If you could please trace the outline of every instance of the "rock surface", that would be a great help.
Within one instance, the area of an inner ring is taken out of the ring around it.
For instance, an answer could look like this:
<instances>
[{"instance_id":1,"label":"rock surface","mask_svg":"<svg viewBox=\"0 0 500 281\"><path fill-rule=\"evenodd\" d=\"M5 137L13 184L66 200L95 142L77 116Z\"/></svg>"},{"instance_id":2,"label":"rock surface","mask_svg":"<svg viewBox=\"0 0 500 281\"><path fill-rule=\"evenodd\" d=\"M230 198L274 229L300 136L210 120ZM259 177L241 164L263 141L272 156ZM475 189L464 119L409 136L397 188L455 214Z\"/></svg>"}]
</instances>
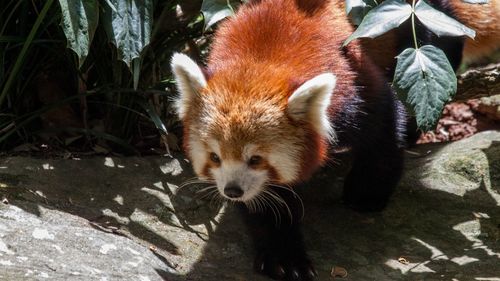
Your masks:
<instances>
[{"instance_id":1,"label":"rock surface","mask_svg":"<svg viewBox=\"0 0 500 281\"><path fill-rule=\"evenodd\" d=\"M178 187L193 177L187 161L180 157L174 159L154 157L67 159L42 159L7 157L0 159L0 196L4 199L0 206L0 280L201 280L210 281L241 280L258 281L267 279L251 272L252 250L243 225L231 206L222 207L211 192L198 192L204 187L195 184ZM360 214L344 207L340 201L342 181L346 168L335 164L319 173L305 190L299 190L306 206L304 230L310 255L320 275L318 280L332 280L329 273L334 265L347 269L348 277L338 280L427 280L500 280L500 132L484 132L451 144L425 145L408 152L405 175L387 210L378 214Z\"/></svg>"}]
</instances>

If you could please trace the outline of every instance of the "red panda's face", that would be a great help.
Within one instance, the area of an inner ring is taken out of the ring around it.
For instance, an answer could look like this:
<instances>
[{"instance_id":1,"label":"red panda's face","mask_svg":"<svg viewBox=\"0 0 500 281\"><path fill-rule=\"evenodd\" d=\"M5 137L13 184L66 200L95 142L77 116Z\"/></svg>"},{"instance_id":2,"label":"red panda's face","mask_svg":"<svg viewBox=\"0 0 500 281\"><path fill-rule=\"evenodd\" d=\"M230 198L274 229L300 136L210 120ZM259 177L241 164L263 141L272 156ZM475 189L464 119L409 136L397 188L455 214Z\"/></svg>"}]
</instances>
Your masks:
<instances>
[{"instance_id":1,"label":"red panda's face","mask_svg":"<svg viewBox=\"0 0 500 281\"><path fill-rule=\"evenodd\" d=\"M196 107L196 111L189 114L185 120L186 132L185 139L187 143L186 148L195 171L201 177L214 180L221 194L228 199L243 201L248 201L265 191L266 185L271 183L278 184L293 183L299 176L301 165L301 157L306 144L303 130L294 126L280 108L268 102L257 101L240 105L223 100L213 100L211 95L206 95ZM224 108L231 104L230 109Z\"/></svg>"},{"instance_id":2,"label":"red panda's face","mask_svg":"<svg viewBox=\"0 0 500 281\"><path fill-rule=\"evenodd\" d=\"M220 194L230 200L247 202L269 192L266 186L276 184L282 185L295 182L301 178L305 153L320 153L308 150L311 143L309 131L314 130L318 136L327 140L333 137L331 128L326 113L335 82L334 76L330 74L320 75L303 84L288 99L288 103L279 102L283 96L278 93L261 98L247 93L243 95L233 88L208 83L197 65L184 55L174 55L172 65L180 95L176 107L185 127L185 147L197 176L215 181Z\"/></svg>"}]
</instances>

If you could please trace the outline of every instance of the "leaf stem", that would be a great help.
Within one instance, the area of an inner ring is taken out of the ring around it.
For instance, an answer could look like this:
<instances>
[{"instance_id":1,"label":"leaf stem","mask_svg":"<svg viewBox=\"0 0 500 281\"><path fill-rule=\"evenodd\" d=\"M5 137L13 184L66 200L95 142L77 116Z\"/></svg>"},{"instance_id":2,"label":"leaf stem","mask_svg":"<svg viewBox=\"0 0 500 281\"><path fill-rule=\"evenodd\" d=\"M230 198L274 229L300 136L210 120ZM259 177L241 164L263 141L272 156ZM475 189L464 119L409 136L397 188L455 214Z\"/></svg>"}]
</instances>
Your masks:
<instances>
[{"instance_id":1,"label":"leaf stem","mask_svg":"<svg viewBox=\"0 0 500 281\"><path fill-rule=\"evenodd\" d=\"M417 38L416 34L415 21L415 0L412 0L412 9L411 20L412 26L413 38L416 51L418 48Z\"/></svg>"}]
</instances>

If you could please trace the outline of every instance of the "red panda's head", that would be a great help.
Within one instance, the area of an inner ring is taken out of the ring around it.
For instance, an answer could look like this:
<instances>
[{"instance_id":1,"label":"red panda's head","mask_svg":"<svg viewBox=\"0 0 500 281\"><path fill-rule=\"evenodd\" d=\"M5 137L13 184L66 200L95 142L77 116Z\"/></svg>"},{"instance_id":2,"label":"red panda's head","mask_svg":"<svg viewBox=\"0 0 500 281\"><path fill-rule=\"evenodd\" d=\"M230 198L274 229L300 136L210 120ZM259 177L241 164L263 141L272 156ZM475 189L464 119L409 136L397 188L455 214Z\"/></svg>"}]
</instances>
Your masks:
<instances>
[{"instance_id":1,"label":"red panda's head","mask_svg":"<svg viewBox=\"0 0 500 281\"><path fill-rule=\"evenodd\" d=\"M328 115L328 108L336 81L334 74L326 73L316 76L297 87L291 88L285 83L273 83L266 79L231 81L227 78L231 73L214 74L208 81L200 67L186 55L174 54L172 61L172 68L180 95L176 103L178 114L184 125L184 144L195 171L199 177L214 180L220 193L227 199L246 202L254 199L264 192L269 184L291 184L307 178L325 159L327 144L335 137Z\"/></svg>"}]
</instances>

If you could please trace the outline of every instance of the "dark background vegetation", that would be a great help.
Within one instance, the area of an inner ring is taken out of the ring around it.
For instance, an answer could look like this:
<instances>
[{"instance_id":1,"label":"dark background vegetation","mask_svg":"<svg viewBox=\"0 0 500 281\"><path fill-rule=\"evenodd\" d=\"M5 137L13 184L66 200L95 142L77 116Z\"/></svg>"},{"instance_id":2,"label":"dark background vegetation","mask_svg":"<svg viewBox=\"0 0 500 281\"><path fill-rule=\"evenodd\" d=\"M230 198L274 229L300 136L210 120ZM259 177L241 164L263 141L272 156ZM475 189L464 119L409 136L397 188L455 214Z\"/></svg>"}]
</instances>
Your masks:
<instances>
[{"instance_id":1,"label":"dark background vegetation","mask_svg":"<svg viewBox=\"0 0 500 281\"><path fill-rule=\"evenodd\" d=\"M45 16L41 12L47 1L35 0L1 0L0 21L0 90L2 94L0 101L0 151L36 154L70 151L74 153L108 153L131 154L164 153L176 148L179 125L173 113L170 101L175 93L169 65L173 51L186 51L193 57L198 58L207 45L209 33L203 33L203 18L200 12L202 0L153 1L153 22L150 44L141 52L139 80L137 90L133 86L133 73L123 61L119 60L117 48L109 41L103 24L98 25L87 57L80 68L77 55L67 47L66 37L61 26L61 7L57 1L53 1ZM24 53L23 47L39 17L41 25ZM104 10L105 1L99 1L100 18Z\"/></svg>"}]
</instances>

